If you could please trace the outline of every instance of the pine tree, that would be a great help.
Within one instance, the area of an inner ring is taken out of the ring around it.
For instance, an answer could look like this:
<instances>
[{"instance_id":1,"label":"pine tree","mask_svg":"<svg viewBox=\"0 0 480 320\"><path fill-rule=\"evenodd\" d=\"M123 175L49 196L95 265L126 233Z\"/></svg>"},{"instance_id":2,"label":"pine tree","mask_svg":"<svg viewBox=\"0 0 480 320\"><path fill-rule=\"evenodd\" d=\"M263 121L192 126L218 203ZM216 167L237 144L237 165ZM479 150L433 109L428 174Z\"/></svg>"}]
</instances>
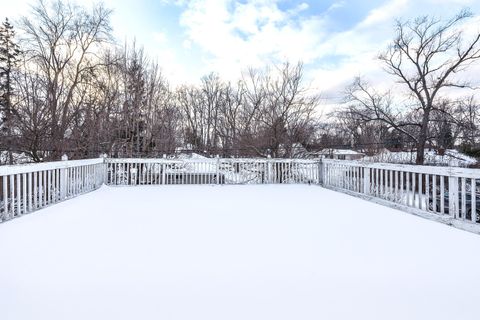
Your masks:
<instances>
[{"instance_id":1,"label":"pine tree","mask_svg":"<svg viewBox=\"0 0 480 320\"><path fill-rule=\"evenodd\" d=\"M12 76L18 62L20 51L19 46L14 42L15 32L12 25L9 22L7 17L4 22L0 26L0 110L1 118L0 127L4 135L4 140L9 150L9 163L13 164L13 157L11 152L13 139L12 140L13 132L12 128L13 114L14 113L12 100L13 94L13 83Z\"/></svg>"},{"instance_id":2,"label":"pine tree","mask_svg":"<svg viewBox=\"0 0 480 320\"><path fill-rule=\"evenodd\" d=\"M445 149L453 148L455 140L453 136L452 127L451 123L447 120L443 120L440 125L439 132L438 142L439 148L446 150Z\"/></svg>"}]
</instances>

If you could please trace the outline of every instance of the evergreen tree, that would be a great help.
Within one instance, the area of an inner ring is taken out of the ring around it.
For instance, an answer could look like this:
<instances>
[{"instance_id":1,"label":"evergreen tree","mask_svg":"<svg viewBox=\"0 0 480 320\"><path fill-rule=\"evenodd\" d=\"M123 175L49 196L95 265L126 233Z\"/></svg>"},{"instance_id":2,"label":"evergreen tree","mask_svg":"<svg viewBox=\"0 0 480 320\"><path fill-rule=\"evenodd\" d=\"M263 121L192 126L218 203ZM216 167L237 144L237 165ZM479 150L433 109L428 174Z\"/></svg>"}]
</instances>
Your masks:
<instances>
[{"instance_id":1,"label":"evergreen tree","mask_svg":"<svg viewBox=\"0 0 480 320\"><path fill-rule=\"evenodd\" d=\"M445 150L454 147L454 143L455 141L452 130L452 126L450 122L445 120L443 120L440 125L439 132L438 143L438 147L441 149Z\"/></svg>"},{"instance_id":2,"label":"evergreen tree","mask_svg":"<svg viewBox=\"0 0 480 320\"><path fill-rule=\"evenodd\" d=\"M6 147L10 150L9 155L9 161L11 165L13 163L13 159L11 150L13 141L12 119L14 113L12 100L13 92L12 76L18 61L20 53L19 46L14 42L15 32L7 17L4 22L0 26L0 110L1 118L0 127L4 136L2 140L6 143Z\"/></svg>"}]
</instances>

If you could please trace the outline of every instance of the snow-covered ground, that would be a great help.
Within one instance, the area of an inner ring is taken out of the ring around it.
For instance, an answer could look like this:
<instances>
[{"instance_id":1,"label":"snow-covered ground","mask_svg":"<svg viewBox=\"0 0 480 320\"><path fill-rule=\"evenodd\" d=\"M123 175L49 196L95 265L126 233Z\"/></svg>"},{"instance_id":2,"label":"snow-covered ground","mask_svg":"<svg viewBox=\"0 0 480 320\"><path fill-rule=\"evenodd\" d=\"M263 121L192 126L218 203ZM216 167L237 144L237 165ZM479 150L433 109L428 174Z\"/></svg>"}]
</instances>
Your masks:
<instances>
[{"instance_id":1,"label":"snow-covered ground","mask_svg":"<svg viewBox=\"0 0 480 320\"><path fill-rule=\"evenodd\" d=\"M479 319L480 285L480 236L315 186L262 185L258 186L227 186L107 187L0 225L0 320L126 319L275 319L403 319Z\"/></svg>"},{"instance_id":2,"label":"snow-covered ground","mask_svg":"<svg viewBox=\"0 0 480 320\"><path fill-rule=\"evenodd\" d=\"M33 162L33 160L27 154L23 153L13 152L12 155L12 159L14 164L20 164ZM0 151L0 165L10 164L9 163L9 159L10 159L8 151Z\"/></svg>"},{"instance_id":3,"label":"snow-covered ground","mask_svg":"<svg viewBox=\"0 0 480 320\"><path fill-rule=\"evenodd\" d=\"M425 150L425 165L449 166L460 167L468 167L477 164L477 160L474 158L466 155L454 149L446 149L444 155L440 155L434 150ZM401 152L391 152L385 149L383 152L376 155L362 158L361 161L374 162L396 163L403 164L414 164L416 159L416 151L408 152L405 151Z\"/></svg>"}]
</instances>

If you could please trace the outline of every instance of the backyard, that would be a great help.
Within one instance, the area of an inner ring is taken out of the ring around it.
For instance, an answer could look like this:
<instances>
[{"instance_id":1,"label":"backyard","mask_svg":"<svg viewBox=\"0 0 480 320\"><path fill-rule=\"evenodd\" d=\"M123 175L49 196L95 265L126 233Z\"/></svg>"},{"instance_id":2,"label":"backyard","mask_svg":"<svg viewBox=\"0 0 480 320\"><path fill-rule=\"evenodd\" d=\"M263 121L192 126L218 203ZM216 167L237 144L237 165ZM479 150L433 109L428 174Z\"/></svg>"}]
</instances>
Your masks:
<instances>
[{"instance_id":1,"label":"backyard","mask_svg":"<svg viewBox=\"0 0 480 320\"><path fill-rule=\"evenodd\" d=\"M478 302L480 298L479 255L480 239L477 235L314 185L178 185L168 186L102 187L97 190L57 204L0 225L0 308L3 320L41 319L370 319L478 319Z\"/></svg>"}]
</instances>

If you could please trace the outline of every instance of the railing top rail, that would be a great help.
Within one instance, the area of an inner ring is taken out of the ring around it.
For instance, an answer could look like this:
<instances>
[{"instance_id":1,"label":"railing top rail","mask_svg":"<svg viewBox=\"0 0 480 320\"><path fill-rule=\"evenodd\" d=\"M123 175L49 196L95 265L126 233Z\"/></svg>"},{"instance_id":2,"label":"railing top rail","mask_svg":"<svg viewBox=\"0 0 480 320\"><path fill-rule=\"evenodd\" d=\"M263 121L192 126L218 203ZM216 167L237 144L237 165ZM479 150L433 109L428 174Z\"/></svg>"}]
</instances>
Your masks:
<instances>
[{"instance_id":1,"label":"railing top rail","mask_svg":"<svg viewBox=\"0 0 480 320\"><path fill-rule=\"evenodd\" d=\"M183 161L184 160L174 159L154 158L106 158L105 161L107 163L182 163ZM215 159L208 159L209 161L213 161Z\"/></svg>"},{"instance_id":2,"label":"railing top rail","mask_svg":"<svg viewBox=\"0 0 480 320\"><path fill-rule=\"evenodd\" d=\"M284 162L307 163L318 163L318 160L298 159L272 158L273 159L233 158L215 158L193 159L176 159L154 158L106 158L106 163L180 163L193 163L197 162L201 163L210 162L214 163L217 161L225 162L248 163L265 163L269 161L272 162Z\"/></svg>"},{"instance_id":3,"label":"railing top rail","mask_svg":"<svg viewBox=\"0 0 480 320\"><path fill-rule=\"evenodd\" d=\"M416 173L429 174L460 177L473 178L480 179L480 169L465 168L457 167L449 167L427 166L413 165L403 164L381 163L372 163L361 161L348 161L344 160L322 159L322 162L329 164L335 164L347 166L352 166L368 168L379 169L385 169L389 170L411 172Z\"/></svg>"},{"instance_id":4,"label":"railing top rail","mask_svg":"<svg viewBox=\"0 0 480 320\"><path fill-rule=\"evenodd\" d=\"M6 175L27 173L34 172L59 169L69 168L87 165L100 164L104 162L104 158L98 158L94 159L76 160L62 161L58 161L38 163L34 163L13 165L8 165L0 166L0 176L4 176Z\"/></svg>"},{"instance_id":5,"label":"railing top rail","mask_svg":"<svg viewBox=\"0 0 480 320\"><path fill-rule=\"evenodd\" d=\"M8 165L0 166L0 176L33 172L66 168L88 165L105 163L176 163L180 164L185 163L214 163L218 161L225 163L258 163L275 162L306 163L318 163L318 160L302 159L286 159L282 158L262 159L234 158L216 158L194 159L176 159L154 158L149 159L141 158L105 158L97 158L95 159L60 161L15 165ZM379 163L372 163L360 161L334 160L332 159L322 159L321 161L326 164L335 164L345 166L351 166L378 169L384 169L398 171L406 171L416 173L450 176L473 178L480 179L480 169L453 167L422 166L403 164Z\"/></svg>"}]
</instances>

